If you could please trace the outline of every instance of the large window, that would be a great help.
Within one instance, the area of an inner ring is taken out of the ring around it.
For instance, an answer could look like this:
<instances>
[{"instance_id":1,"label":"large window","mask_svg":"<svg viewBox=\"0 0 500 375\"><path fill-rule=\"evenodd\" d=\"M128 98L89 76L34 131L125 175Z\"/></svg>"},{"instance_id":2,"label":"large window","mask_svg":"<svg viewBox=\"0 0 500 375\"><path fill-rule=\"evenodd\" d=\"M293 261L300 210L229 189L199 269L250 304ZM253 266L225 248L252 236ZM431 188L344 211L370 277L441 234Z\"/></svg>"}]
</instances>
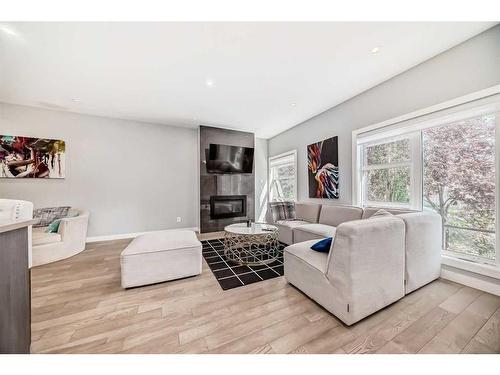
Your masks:
<instances>
[{"instance_id":1,"label":"large window","mask_svg":"<svg viewBox=\"0 0 500 375\"><path fill-rule=\"evenodd\" d=\"M354 136L357 147L355 158L356 171L354 196L355 203L361 206L388 206L433 211L441 215L443 224L443 250L445 255L483 263L500 265L500 258L496 238L497 207L496 190L497 175L496 158L496 128L500 123L500 114L497 103L486 106L455 111L453 115L435 115L430 119L392 126L386 131L370 131Z\"/></svg>"},{"instance_id":2,"label":"large window","mask_svg":"<svg viewBox=\"0 0 500 375\"><path fill-rule=\"evenodd\" d=\"M277 201L281 201L296 200L297 192L297 174L296 152L295 150L270 158L269 161L269 169L270 175L269 179L270 183L269 198L270 202Z\"/></svg>"},{"instance_id":3,"label":"large window","mask_svg":"<svg viewBox=\"0 0 500 375\"><path fill-rule=\"evenodd\" d=\"M494 261L496 256L495 245L495 218L496 214L495 203L495 115L490 114L427 129L422 131L424 179L423 186L424 208L435 211L440 214L443 220L444 250L458 255L485 261Z\"/></svg>"},{"instance_id":4,"label":"large window","mask_svg":"<svg viewBox=\"0 0 500 375\"><path fill-rule=\"evenodd\" d=\"M361 169L362 177L362 206L391 206L418 207L419 201L413 193L412 188L415 184L416 178L413 165L418 162L418 156L414 157L414 149L419 147L418 140L418 134L410 134L400 138L385 139L367 143L362 145L361 149L362 155L362 165Z\"/></svg>"}]
</instances>

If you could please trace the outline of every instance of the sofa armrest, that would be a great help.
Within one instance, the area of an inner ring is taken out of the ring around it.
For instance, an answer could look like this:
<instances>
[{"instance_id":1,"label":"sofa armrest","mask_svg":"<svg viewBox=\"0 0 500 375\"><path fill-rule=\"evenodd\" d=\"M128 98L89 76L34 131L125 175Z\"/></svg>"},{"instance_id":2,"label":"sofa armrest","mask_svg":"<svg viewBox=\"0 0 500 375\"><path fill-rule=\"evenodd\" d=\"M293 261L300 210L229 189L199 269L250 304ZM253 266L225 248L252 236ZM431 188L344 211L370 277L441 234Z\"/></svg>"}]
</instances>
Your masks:
<instances>
[{"instance_id":1,"label":"sofa armrest","mask_svg":"<svg viewBox=\"0 0 500 375\"><path fill-rule=\"evenodd\" d=\"M363 318L397 300L404 297L405 252L405 226L402 219L395 217L379 217L374 219L357 220L343 223L338 226L329 256L326 275L332 285L336 287L346 304L346 309L349 313L349 324Z\"/></svg>"},{"instance_id":2,"label":"sofa armrest","mask_svg":"<svg viewBox=\"0 0 500 375\"><path fill-rule=\"evenodd\" d=\"M420 212L397 215L405 222L406 238L405 248L406 254L406 293L409 293L436 279L440 276L441 270L442 236L442 220L440 215L432 212Z\"/></svg>"},{"instance_id":3,"label":"sofa armrest","mask_svg":"<svg viewBox=\"0 0 500 375\"><path fill-rule=\"evenodd\" d=\"M86 212L81 212L78 216L69 218L61 218L58 232L61 236L61 240L64 244L75 248L82 249L85 247L87 233L89 214Z\"/></svg>"}]
</instances>

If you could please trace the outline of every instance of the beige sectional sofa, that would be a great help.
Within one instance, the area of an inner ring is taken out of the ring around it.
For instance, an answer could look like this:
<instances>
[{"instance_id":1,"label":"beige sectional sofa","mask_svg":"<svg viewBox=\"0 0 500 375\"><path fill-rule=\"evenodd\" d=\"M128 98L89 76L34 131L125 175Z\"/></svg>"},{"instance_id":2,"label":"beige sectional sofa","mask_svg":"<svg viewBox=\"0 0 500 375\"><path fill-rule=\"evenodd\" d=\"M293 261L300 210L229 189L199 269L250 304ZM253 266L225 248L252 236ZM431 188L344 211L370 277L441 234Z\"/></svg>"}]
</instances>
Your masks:
<instances>
[{"instance_id":1,"label":"beige sectional sofa","mask_svg":"<svg viewBox=\"0 0 500 375\"><path fill-rule=\"evenodd\" d=\"M398 300L407 294L439 277L441 268L441 219L438 214L386 208L393 216L371 216L381 208L362 208L351 206L338 206L307 203L296 203L297 218L304 220L282 221L275 222L280 231L280 240L289 245L284 252L284 272L287 280L348 325L353 324L367 316ZM320 239L334 235L334 239L329 253L322 253L311 250L311 246Z\"/></svg>"}]
</instances>

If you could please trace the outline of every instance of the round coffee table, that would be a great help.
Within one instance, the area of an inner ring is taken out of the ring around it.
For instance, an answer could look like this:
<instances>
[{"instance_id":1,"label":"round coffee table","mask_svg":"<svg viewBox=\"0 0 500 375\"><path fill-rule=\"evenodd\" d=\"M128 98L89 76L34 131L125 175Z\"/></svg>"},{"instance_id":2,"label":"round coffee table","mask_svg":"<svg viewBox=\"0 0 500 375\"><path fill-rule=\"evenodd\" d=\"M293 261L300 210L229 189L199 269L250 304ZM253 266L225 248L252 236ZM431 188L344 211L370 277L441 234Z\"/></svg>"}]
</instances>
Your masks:
<instances>
[{"instance_id":1,"label":"round coffee table","mask_svg":"<svg viewBox=\"0 0 500 375\"><path fill-rule=\"evenodd\" d=\"M224 254L227 259L242 265L255 265L271 263L278 258L279 254L278 227L264 223L252 223L251 227L247 227L246 223L230 224L224 228L225 232L224 237Z\"/></svg>"}]
</instances>

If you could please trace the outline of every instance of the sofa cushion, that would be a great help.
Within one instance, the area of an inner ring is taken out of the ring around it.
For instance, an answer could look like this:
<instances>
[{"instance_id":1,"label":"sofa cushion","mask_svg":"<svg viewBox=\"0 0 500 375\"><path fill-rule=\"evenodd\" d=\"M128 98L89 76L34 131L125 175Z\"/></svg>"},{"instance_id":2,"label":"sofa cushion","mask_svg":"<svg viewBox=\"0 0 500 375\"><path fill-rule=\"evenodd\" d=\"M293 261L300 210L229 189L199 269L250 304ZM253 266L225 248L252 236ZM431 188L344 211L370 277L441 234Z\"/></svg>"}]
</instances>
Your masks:
<instances>
[{"instance_id":1,"label":"sofa cushion","mask_svg":"<svg viewBox=\"0 0 500 375\"><path fill-rule=\"evenodd\" d=\"M33 225L33 227L43 227L47 226L52 222L57 219L63 218L63 217L67 216L68 212L71 207L69 206L63 206L59 207L53 207L43 208L37 209L33 211L33 218L38 220L36 224Z\"/></svg>"},{"instance_id":2,"label":"sofa cushion","mask_svg":"<svg viewBox=\"0 0 500 375\"><path fill-rule=\"evenodd\" d=\"M290 202L285 201L285 202L269 202L269 208L271 216L271 221L276 222L282 220L292 220L296 219L295 202Z\"/></svg>"},{"instance_id":3,"label":"sofa cushion","mask_svg":"<svg viewBox=\"0 0 500 375\"><path fill-rule=\"evenodd\" d=\"M344 222L350 221L357 220L361 219L363 210L361 208L350 206L343 206L323 205L320 212L319 221L320 224L330 225L335 227Z\"/></svg>"},{"instance_id":4,"label":"sofa cushion","mask_svg":"<svg viewBox=\"0 0 500 375\"><path fill-rule=\"evenodd\" d=\"M324 253L315 251L311 251L311 247L318 241L315 240L307 241L291 245L285 248L285 252L290 256L290 255L305 263L323 273L325 272L327 265L328 253Z\"/></svg>"},{"instance_id":5,"label":"sofa cushion","mask_svg":"<svg viewBox=\"0 0 500 375\"><path fill-rule=\"evenodd\" d=\"M393 214L389 212L384 209L380 209L371 216L370 219L373 218L388 216L394 216Z\"/></svg>"},{"instance_id":6,"label":"sofa cushion","mask_svg":"<svg viewBox=\"0 0 500 375\"><path fill-rule=\"evenodd\" d=\"M46 232L51 233L57 233L59 228L61 218L56 220L50 223L47 227Z\"/></svg>"},{"instance_id":7,"label":"sofa cushion","mask_svg":"<svg viewBox=\"0 0 500 375\"><path fill-rule=\"evenodd\" d=\"M290 245L294 242L293 239L293 228L306 224L309 222L298 220L281 220L272 224L278 227L278 233L279 241L288 245Z\"/></svg>"},{"instance_id":8,"label":"sofa cushion","mask_svg":"<svg viewBox=\"0 0 500 375\"><path fill-rule=\"evenodd\" d=\"M280 220L275 223L276 224L292 229L303 225L309 224L309 222L300 220Z\"/></svg>"},{"instance_id":9,"label":"sofa cushion","mask_svg":"<svg viewBox=\"0 0 500 375\"><path fill-rule=\"evenodd\" d=\"M312 246L311 247L312 250L325 253L328 253L330 250L333 238L334 237L328 237L326 238L321 240L316 243Z\"/></svg>"},{"instance_id":10,"label":"sofa cushion","mask_svg":"<svg viewBox=\"0 0 500 375\"><path fill-rule=\"evenodd\" d=\"M47 228L45 227L41 227L37 228L33 228L32 233L32 242L33 246L42 245L53 243L61 242L61 235L57 233L50 233L46 232Z\"/></svg>"},{"instance_id":11,"label":"sofa cushion","mask_svg":"<svg viewBox=\"0 0 500 375\"><path fill-rule=\"evenodd\" d=\"M371 217L374 214L381 209L381 207L367 207L363 209L362 219L366 219ZM408 213L417 212L417 211L403 209L391 208L383 208L386 211L394 215L396 215Z\"/></svg>"},{"instance_id":12,"label":"sofa cushion","mask_svg":"<svg viewBox=\"0 0 500 375\"><path fill-rule=\"evenodd\" d=\"M293 242L296 243L312 240L319 240L324 238L333 236L335 234L336 228L322 224L307 224L293 229Z\"/></svg>"},{"instance_id":13,"label":"sofa cushion","mask_svg":"<svg viewBox=\"0 0 500 375\"><path fill-rule=\"evenodd\" d=\"M305 224L295 228L296 231L301 231L314 234L323 237L331 237L335 234L336 230L336 227L328 225L322 224Z\"/></svg>"},{"instance_id":14,"label":"sofa cushion","mask_svg":"<svg viewBox=\"0 0 500 375\"><path fill-rule=\"evenodd\" d=\"M317 223L321 209L321 205L312 203L295 203L296 213L296 218L300 220L306 221L310 223Z\"/></svg>"}]
</instances>

